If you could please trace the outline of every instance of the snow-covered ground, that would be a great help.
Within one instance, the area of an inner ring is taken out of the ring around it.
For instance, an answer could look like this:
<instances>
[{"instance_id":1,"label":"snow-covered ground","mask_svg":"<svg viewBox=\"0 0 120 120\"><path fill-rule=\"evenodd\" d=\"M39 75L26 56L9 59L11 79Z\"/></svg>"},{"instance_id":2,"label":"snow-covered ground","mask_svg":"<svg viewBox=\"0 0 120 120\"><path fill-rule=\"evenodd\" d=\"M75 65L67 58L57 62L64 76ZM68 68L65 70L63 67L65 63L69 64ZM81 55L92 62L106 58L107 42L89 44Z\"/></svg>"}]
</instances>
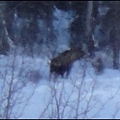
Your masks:
<instances>
[{"instance_id":1,"label":"snow-covered ground","mask_svg":"<svg viewBox=\"0 0 120 120\"><path fill-rule=\"evenodd\" d=\"M94 70L88 61L86 64L85 60L75 61L72 67L71 72L68 78L64 79L59 77L53 80L53 78L49 79L49 71L48 58L43 56L38 58L38 57L33 58L23 55L16 55L15 60L12 54L8 56L0 56L0 103L0 114L1 118L5 116L7 112L9 118L119 118L120 116L120 71L106 68L102 74L98 75L94 75ZM28 76L27 73L31 73ZM12 106L8 106L8 103ZM26 81L26 85L24 81Z\"/></svg>"}]
</instances>

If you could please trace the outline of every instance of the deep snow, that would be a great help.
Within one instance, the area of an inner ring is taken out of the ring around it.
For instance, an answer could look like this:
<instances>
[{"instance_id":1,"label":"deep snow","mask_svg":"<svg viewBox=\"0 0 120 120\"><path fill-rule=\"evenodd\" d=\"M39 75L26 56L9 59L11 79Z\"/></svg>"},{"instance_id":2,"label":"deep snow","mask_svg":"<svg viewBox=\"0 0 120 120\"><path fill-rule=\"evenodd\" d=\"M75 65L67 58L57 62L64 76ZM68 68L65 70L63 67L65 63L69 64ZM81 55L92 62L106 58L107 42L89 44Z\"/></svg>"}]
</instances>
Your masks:
<instances>
[{"instance_id":1,"label":"deep snow","mask_svg":"<svg viewBox=\"0 0 120 120\"><path fill-rule=\"evenodd\" d=\"M18 102L16 102L12 108L12 113L10 114L10 118L16 118L14 117L23 118L109 118L120 117L119 108L120 110L120 102L119 98L120 94L120 71L106 68L102 74L98 75L95 74L93 69L90 64L88 60L87 64L83 58L81 61L75 61L72 67L72 69L68 79L58 77L54 83L53 79L49 80L49 70L48 59L47 57L37 58L38 57L33 58L26 56L22 57L21 55L17 55L15 59L16 63L14 72L17 77L13 78L14 80L13 87L18 88L19 86L23 86L19 91L17 91L13 97L17 99L18 95ZM10 57L1 56L0 62L1 68L0 66L0 71L4 76L6 70L8 71L6 81L11 82L12 73L9 67L6 67L6 62L8 65L12 65L13 58L12 54L8 56ZM39 80L35 81L26 76L19 77L17 73L21 70L22 61L24 61L24 65L22 70L26 73L31 69L33 70L38 70L40 75ZM2 76L0 76L1 98L3 97L8 86L6 82L3 87L3 80L4 80ZM24 87L22 81L26 80L27 83ZM18 80L19 82L21 84L18 84ZM8 60L9 57L9 62ZM10 109L11 112L11 108Z\"/></svg>"}]
</instances>

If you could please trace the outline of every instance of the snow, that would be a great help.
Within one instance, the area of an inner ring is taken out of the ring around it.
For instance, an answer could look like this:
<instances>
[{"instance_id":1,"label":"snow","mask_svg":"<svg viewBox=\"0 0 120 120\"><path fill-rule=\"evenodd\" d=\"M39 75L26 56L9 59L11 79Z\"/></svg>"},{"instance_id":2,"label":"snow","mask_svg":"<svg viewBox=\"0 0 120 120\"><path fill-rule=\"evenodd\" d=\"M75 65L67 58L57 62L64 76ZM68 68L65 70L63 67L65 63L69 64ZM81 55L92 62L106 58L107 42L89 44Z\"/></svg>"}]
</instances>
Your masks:
<instances>
[{"instance_id":1,"label":"snow","mask_svg":"<svg viewBox=\"0 0 120 120\"><path fill-rule=\"evenodd\" d=\"M56 8L55 9L55 10L53 14L56 19L57 17L57 20L53 20L53 26L57 37L56 46L56 51L61 52L66 51L64 50L69 49L68 45L69 46L70 35L68 31L69 31L69 29L70 25L74 18L73 17L73 13L71 11L67 12L60 10Z\"/></svg>"},{"instance_id":2,"label":"snow","mask_svg":"<svg viewBox=\"0 0 120 120\"><path fill-rule=\"evenodd\" d=\"M18 100L20 103L16 102L13 107L12 113L10 114L10 118L59 118L109 118L120 117L119 111L120 107L119 97L120 93L119 88L120 90L120 75L119 70L114 70L109 68L105 68L104 72L102 74L98 75L95 74L93 69L90 64L88 60L87 64L84 59L80 61L75 61L72 67L71 72L68 78L60 78L62 77L57 78L55 82L51 79L50 81L49 76L49 66L47 63L48 59L46 58L37 57L33 58L26 56L17 55L15 61L16 59L16 73L18 72L20 68L21 63L22 62L24 57L24 66L30 66L26 69L38 70L41 75L40 79L37 83L32 81L26 81L28 82L24 87L23 85L20 93L20 91L16 92L14 97L18 95ZM0 56L1 58L0 62L1 64L0 72L2 72L7 69L10 70L5 66L7 60L13 57L12 54L8 56ZM2 89L3 81L2 77L0 77L1 89L0 88L1 94L1 99L6 87ZM8 75L8 79L5 80L10 80L11 73L10 72L6 75ZM14 79L18 82L17 78ZM14 86L14 83L13 85L14 87L18 87L19 86ZM24 80L27 79L25 76ZM58 104L59 107L55 106ZM58 111L59 109L59 113L58 115ZM85 111L90 110L87 112Z\"/></svg>"}]
</instances>

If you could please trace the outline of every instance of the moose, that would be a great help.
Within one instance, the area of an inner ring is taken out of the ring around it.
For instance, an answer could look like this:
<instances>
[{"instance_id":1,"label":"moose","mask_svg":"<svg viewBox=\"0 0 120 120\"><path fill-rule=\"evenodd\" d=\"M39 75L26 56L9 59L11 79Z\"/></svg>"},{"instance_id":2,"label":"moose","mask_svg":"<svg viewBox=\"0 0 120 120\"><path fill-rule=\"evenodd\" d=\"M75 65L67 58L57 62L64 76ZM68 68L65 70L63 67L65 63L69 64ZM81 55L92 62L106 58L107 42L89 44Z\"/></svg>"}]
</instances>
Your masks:
<instances>
[{"instance_id":1,"label":"moose","mask_svg":"<svg viewBox=\"0 0 120 120\"><path fill-rule=\"evenodd\" d=\"M51 58L50 69L50 73L51 73L58 76L59 75L63 77L64 77L65 73L67 78L69 74L71 69L72 63L76 60L80 59L81 58L85 55L85 53L79 46L78 48L74 48L73 50L73 48L69 50L67 50L62 53L56 57L52 59Z\"/></svg>"}]
</instances>

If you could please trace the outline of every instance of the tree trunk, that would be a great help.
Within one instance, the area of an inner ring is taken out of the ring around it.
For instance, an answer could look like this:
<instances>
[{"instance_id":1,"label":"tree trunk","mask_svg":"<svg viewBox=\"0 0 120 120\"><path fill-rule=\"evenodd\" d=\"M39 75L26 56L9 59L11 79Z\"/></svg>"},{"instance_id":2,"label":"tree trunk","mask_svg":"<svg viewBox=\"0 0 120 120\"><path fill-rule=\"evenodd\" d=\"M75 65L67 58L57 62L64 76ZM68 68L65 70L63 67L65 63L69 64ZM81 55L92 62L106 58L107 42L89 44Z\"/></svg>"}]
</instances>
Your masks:
<instances>
[{"instance_id":1,"label":"tree trunk","mask_svg":"<svg viewBox=\"0 0 120 120\"><path fill-rule=\"evenodd\" d=\"M114 8L115 6L114 11L115 9L114 14L114 27L113 32L112 36L113 34L112 40L113 38L113 68L115 69L119 69L119 45L120 41L119 43L120 39L120 34L119 36L120 30L120 26L119 17L119 13L120 9L119 11L119 5L120 3L119 2L115 2L115 4Z\"/></svg>"},{"instance_id":2,"label":"tree trunk","mask_svg":"<svg viewBox=\"0 0 120 120\"><path fill-rule=\"evenodd\" d=\"M115 69L119 69L119 49L118 51L117 47L113 47L113 68Z\"/></svg>"},{"instance_id":3,"label":"tree trunk","mask_svg":"<svg viewBox=\"0 0 120 120\"><path fill-rule=\"evenodd\" d=\"M91 25L92 21L93 17L92 19L93 5L93 1L88 1L87 13L86 22L86 36L85 34L86 38L86 42L87 46L86 44L87 48L87 52L90 56L91 55L93 51L94 45L92 38L91 31L92 33L92 26Z\"/></svg>"},{"instance_id":4,"label":"tree trunk","mask_svg":"<svg viewBox=\"0 0 120 120\"><path fill-rule=\"evenodd\" d=\"M120 39L117 39L118 34L119 36L118 30L114 27L110 32L110 38L111 44L113 55L113 68L115 69L119 69L119 41L118 40ZM115 22L114 25L116 24Z\"/></svg>"},{"instance_id":5,"label":"tree trunk","mask_svg":"<svg viewBox=\"0 0 120 120\"><path fill-rule=\"evenodd\" d=\"M4 1L0 2L0 54L7 54L5 53L11 49L9 48L13 48L13 46L14 46L12 41L9 37L9 36L6 26L5 20L5 16L6 2L2 2Z\"/></svg>"},{"instance_id":6,"label":"tree trunk","mask_svg":"<svg viewBox=\"0 0 120 120\"><path fill-rule=\"evenodd\" d=\"M93 1L88 1L87 13L86 24L86 36L90 36L91 30L91 25L92 15L93 5Z\"/></svg>"}]
</instances>

